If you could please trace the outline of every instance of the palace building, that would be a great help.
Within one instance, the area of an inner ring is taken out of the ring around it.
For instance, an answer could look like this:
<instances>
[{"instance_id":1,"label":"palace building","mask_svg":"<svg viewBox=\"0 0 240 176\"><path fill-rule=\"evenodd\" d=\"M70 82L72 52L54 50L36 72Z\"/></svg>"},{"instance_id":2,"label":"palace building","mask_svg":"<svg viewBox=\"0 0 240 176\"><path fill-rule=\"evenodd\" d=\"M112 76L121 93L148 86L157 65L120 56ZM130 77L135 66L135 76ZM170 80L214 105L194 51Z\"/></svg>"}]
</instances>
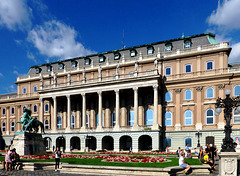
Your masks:
<instances>
[{"instance_id":1,"label":"palace building","mask_svg":"<svg viewBox=\"0 0 240 176\"><path fill-rule=\"evenodd\" d=\"M16 93L0 95L0 122L3 140L1 144L10 145L15 133L22 128L18 123L14 129L15 123L21 120L24 108L32 109L32 116L43 122L45 130L44 136L46 149L50 149L54 146L62 147L65 151L76 150L80 151L93 150L123 151L130 150L134 151L159 150L169 144L171 150L175 150L179 147L183 148L188 142L191 147L197 147L198 139L195 134L201 131L200 145L213 144L220 148L224 134L224 115L215 116L215 104L218 97L225 98L224 91L229 88L232 92L231 96L240 95L240 65L227 63L231 49L227 42L216 43L214 34L210 33L202 34L179 38L127 48L49 63L32 66L26 76L18 77L16 81L17 89ZM232 137L240 136L240 114L233 113L232 123L233 129Z\"/></svg>"}]
</instances>

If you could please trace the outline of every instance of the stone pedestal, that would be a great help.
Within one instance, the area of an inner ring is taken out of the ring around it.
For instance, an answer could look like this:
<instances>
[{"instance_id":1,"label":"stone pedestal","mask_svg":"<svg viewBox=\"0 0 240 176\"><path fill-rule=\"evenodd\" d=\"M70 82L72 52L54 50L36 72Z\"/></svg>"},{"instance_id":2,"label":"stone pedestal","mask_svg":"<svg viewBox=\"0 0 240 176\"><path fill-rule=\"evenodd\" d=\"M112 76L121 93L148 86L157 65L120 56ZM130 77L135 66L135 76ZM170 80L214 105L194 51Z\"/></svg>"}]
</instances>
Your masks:
<instances>
[{"instance_id":1,"label":"stone pedestal","mask_svg":"<svg viewBox=\"0 0 240 176\"><path fill-rule=\"evenodd\" d=\"M46 151L44 143L44 139L43 139L41 134L30 133L22 132L16 132L13 140L12 147L12 148L16 148L16 152L20 155L41 155L46 153Z\"/></svg>"},{"instance_id":2,"label":"stone pedestal","mask_svg":"<svg viewBox=\"0 0 240 176\"><path fill-rule=\"evenodd\" d=\"M220 168L219 170L220 176L237 176L237 161L239 154L235 152L221 152L220 154L219 152L220 162Z\"/></svg>"}]
</instances>

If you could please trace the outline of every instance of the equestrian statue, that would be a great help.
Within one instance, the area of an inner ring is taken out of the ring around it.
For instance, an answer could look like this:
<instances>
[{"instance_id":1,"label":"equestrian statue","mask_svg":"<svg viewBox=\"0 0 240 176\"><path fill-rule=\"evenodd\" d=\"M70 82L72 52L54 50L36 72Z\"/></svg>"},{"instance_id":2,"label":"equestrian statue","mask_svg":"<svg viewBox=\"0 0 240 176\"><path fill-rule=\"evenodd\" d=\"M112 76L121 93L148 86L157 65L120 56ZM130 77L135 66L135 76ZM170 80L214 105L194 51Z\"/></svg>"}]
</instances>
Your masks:
<instances>
[{"instance_id":1,"label":"equestrian statue","mask_svg":"<svg viewBox=\"0 0 240 176\"><path fill-rule=\"evenodd\" d=\"M43 123L38 120L37 119L36 117L32 118L31 115L31 110L26 108L24 109L24 113L22 117L21 116L21 121L16 122L14 126L15 129L16 124L19 123L23 124L22 127L21 132L25 132L28 131L29 133L32 132L37 133L39 129L39 125L41 128L41 133L44 133L44 127Z\"/></svg>"}]
</instances>

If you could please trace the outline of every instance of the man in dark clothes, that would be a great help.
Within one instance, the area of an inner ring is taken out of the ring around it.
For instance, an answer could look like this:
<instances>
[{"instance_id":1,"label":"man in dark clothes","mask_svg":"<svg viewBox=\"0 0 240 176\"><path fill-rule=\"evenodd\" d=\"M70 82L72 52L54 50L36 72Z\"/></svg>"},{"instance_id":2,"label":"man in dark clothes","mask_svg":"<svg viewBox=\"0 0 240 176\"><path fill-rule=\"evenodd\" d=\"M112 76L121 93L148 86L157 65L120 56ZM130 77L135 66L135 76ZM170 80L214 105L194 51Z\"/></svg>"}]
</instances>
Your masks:
<instances>
[{"instance_id":1,"label":"man in dark clothes","mask_svg":"<svg viewBox=\"0 0 240 176\"><path fill-rule=\"evenodd\" d=\"M214 145L210 144L210 148L211 158L212 158L213 164L215 164L214 155L215 155L214 151L217 150L212 146Z\"/></svg>"}]
</instances>

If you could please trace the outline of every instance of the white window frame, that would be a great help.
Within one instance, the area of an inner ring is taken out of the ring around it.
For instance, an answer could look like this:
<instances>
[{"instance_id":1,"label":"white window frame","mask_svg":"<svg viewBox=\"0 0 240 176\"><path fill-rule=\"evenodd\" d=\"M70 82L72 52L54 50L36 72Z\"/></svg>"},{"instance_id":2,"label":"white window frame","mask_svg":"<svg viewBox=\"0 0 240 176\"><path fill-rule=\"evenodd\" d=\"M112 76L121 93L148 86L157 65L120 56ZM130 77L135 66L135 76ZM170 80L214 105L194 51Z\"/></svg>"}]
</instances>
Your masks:
<instances>
[{"instance_id":1,"label":"white window frame","mask_svg":"<svg viewBox=\"0 0 240 176\"><path fill-rule=\"evenodd\" d=\"M2 110L2 115L6 115L6 108L3 107Z\"/></svg>"},{"instance_id":2,"label":"white window frame","mask_svg":"<svg viewBox=\"0 0 240 176\"><path fill-rule=\"evenodd\" d=\"M206 64L206 70L213 70L214 68L214 62L212 61L207 61ZM212 63L212 69L208 69L208 63Z\"/></svg>"},{"instance_id":3,"label":"white window frame","mask_svg":"<svg viewBox=\"0 0 240 176\"><path fill-rule=\"evenodd\" d=\"M192 64L186 64L185 67L185 73L192 73ZM187 72L187 66L190 66L190 72Z\"/></svg>"},{"instance_id":4,"label":"white window frame","mask_svg":"<svg viewBox=\"0 0 240 176\"><path fill-rule=\"evenodd\" d=\"M134 77L134 72L129 72L129 77L132 78Z\"/></svg>"},{"instance_id":5,"label":"white window frame","mask_svg":"<svg viewBox=\"0 0 240 176\"><path fill-rule=\"evenodd\" d=\"M236 124L240 124L240 113L239 114L235 114L235 109L237 108L234 108L233 111L233 123ZM236 122L235 118L239 118L239 121L237 122Z\"/></svg>"},{"instance_id":6,"label":"white window frame","mask_svg":"<svg viewBox=\"0 0 240 176\"><path fill-rule=\"evenodd\" d=\"M236 93L236 89L235 91L236 87L239 87L240 89L240 85L235 85L234 88L234 96L238 96Z\"/></svg>"},{"instance_id":7,"label":"white window frame","mask_svg":"<svg viewBox=\"0 0 240 176\"><path fill-rule=\"evenodd\" d=\"M45 103L44 108L45 113L46 112L49 112L49 103ZM48 106L48 110L46 111L46 104Z\"/></svg>"},{"instance_id":8,"label":"white window frame","mask_svg":"<svg viewBox=\"0 0 240 176\"><path fill-rule=\"evenodd\" d=\"M15 122L13 120L11 123L11 132L14 132L15 131L14 124L15 126Z\"/></svg>"},{"instance_id":9,"label":"white window frame","mask_svg":"<svg viewBox=\"0 0 240 176\"><path fill-rule=\"evenodd\" d=\"M186 91L185 89L184 95L184 99L188 101L191 100L193 100L193 96L192 91L191 89L187 89ZM189 90L191 94L189 95L191 95L190 99L187 99L187 93Z\"/></svg>"},{"instance_id":10,"label":"white window frame","mask_svg":"<svg viewBox=\"0 0 240 176\"><path fill-rule=\"evenodd\" d=\"M148 46L150 47L147 47L147 55L151 55L154 54L154 48L152 46Z\"/></svg>"},{"instance_id":11,"label":"white window frame","mask_svg":"<svg viewBox=\"0 0 240 176\"><path fill-rule=\"evenodd\" d=\"M172 71L171 67L166 67L165 70L165 75L168 76L172 75ZM170 69L170 74L167 74L167 69Z\"/></svg>"},{"instance_id":12,"label":"white window frame","mask_svg":"<svg viewBox=\"0 0 240 176\"><path fill-rule=\"evenodd\" d=\"M137 54L136 50L130 50L130 55L131 57L135 57Z\"/></svg>"},{"instance_id":13,"label":"white window frame","mask_svg":"<svg viewBox=\"0 0 240 176\"><path fill-rule=\"evenodd\" d=\"M172 112L168 111L165 113L165 126L172 126ZM166 121L169 120L171 121L171 124L169 125L166 124ZM168 120L166 116L167 113L170 113L171 117L168 117Z\"/></svg>"},{"instance_id":14,"label":"white window frame","mask_svg":"<svg viewBox=\"0 0 240 176\"><path fill-rule=\"evenodd\" d=\"M206 112L206 125L213 125L215 120L214 115L214 110L212 109L207 109ZM208 110L212 110L213 112L213 116L208 116L207 113ZM207 119L209 118L212 118L213 119L213 123L207 123Z\"/></svg>"},{"instance_id":15,"label":"white window frame","mask_svg":"<svg viewBox=\"0 0 240 176\"><path fill-rule=\"evenodd\" d=\"M46 119L44 121L44 129L49 129L49 121L50 120ZM47 123L46 124L46 122L47 122Z\"/></svg>"},{"instance_id":16,"label":"white window frame","mask_svg":"<svg viewBox=\"0 0 240 176\"><path fill-rule=\"evenodd\" d=\"M57 117L57 127L58 129L62 129L62 118L59 114ZM58 119L60 116L61 120L61 123L58 123Z\"/></svg>"},{"instance_id":17,"label":"white window frame","mask_svg":"<svg viewBox=\"0 0 240 176\"><path fill-rule=\"evenodd\" d=\"M6 132L6 122L2 122L2 132ZM3 126L3 124L4 124L4 125Z\"/></svg>"},{"instance_id":18,"label":"white window frame","mask_svg":"<svg viewBox=\"0 0 240 176\"><path fill-rule=\"evenodd\" d=\"M184 113L184 124L185 126L189 126L193 124L193 112L191 110L186 110ZM191 113L191 117L186 117L186 115L187 111L190 111ZM186 121L189 119L191 119L191 124L186 124Z\"/></svg>"},{"instance_id":19,"label":"white window frame","mask_svg":"<svg viewBox=\"0 0 240 176\"><path fill-rule=\"evenodd\" d=\"M214 88L210 87L209 86L206 90L206 97L207 99L211 99L214 98ZM211 89L212 89L213 93L212 97L208 97L208 90Z\"/></svg>"}]
</instances>

